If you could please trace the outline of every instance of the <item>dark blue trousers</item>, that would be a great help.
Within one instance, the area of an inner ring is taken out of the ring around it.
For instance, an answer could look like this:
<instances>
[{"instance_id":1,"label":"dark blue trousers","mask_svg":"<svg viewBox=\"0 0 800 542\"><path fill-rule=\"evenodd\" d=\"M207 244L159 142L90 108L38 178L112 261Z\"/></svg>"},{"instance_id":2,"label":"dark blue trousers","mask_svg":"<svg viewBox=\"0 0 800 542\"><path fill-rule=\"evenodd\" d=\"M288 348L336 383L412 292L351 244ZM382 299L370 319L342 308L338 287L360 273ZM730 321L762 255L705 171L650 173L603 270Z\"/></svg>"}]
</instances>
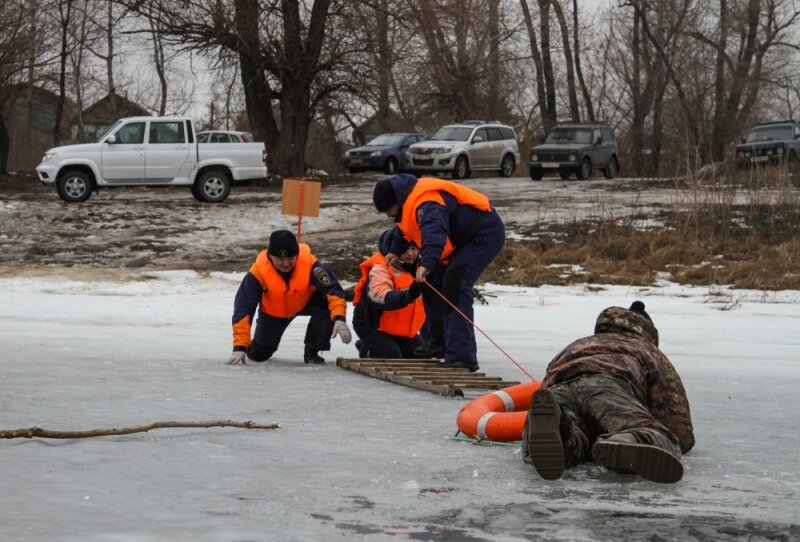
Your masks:
<instances>
[{"instance_id":1,"label":"dark blue trousers","mask_svg":"<svg viewBox=\"0 0 800 542\"><path fill-rule=\"evenodd\" d=\"M333 330L333 324L328 307L327 301L320 292L316 291L304 309L297 314L301 316L310 316L306 331L304 342L306 346L318 351L330 351L330 340ZM265 361L271 357L278 348L283 334L294 318L279 318L271 316L259 310L254 336L247 353L248 358L254 361Z\"/></svg>"},{"instance_id":2,"label":"dark blue trousers","mask_svg":"<svg viewBox=\"0 0 800 542\"><path fill-rule=\"evenodd\" d=\"M424 344L422 339L418 336L411 338L392 335L374 329L368 331L359 333L359 337L361 341L361 346L359 349L359 356L363 358L374 358L390 359L413 358L413 349Z\"/></svg>"},{"instance_id":3,"label":"dark blue trousers","mask_svg":"<svg viewBox=\"0 0 800 542\"><path fill-rule=\"evenodd\" d=\"M427 277L428 282L452 302L466 316L474 322L473 299L473 288L480 275L500 253L505 243L505 227L495 209L482 218L475 233L467 242L457 247L448 265L438 264ZM460 361L471 364L477 362L475 333L472 325L429 288L423 287L423 302L425 307L430 343L443 344L445 349L444 361Z\"/></svg>"}]
</instances>

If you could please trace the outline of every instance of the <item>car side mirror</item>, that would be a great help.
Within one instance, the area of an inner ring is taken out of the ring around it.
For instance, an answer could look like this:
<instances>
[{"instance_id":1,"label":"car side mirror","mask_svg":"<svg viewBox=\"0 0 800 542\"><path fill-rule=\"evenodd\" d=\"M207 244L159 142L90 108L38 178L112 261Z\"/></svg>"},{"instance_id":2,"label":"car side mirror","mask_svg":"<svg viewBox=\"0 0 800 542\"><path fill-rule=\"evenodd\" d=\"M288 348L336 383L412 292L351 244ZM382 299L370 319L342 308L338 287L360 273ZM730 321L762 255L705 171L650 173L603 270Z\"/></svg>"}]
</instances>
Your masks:
<instances>
[{"instance_id":1,"label":"car side mirror","mask_svg":"<svg viewBox=\"0 0 800 542\"><path fill-rule=\"evenodd\" d=\"M107 143L111 144L115 144L116 142L116 137L113 133L112 135L108 136L106 140Z\"/></svg>"},{"instance_id":2,"label":"car side mirror","mask_svg":"<svg viewBox=\"0 0 800 542\"><path fill-rule=\"evenodd\" d=\"M598 136L595 141L595 145L599 145L602 144L603 140L602 136Z\"/></svg>"},{"instance_id":3,"label":"car side mirror","mask_svg":"<svg viewBox=\"0 0 800 542\"><path fill-rule=\"evenodd\" d=\"M478 143L483 141L484 140L482 136L475 136L473 139L473 143Z\"/></svg>"}]
</instances>

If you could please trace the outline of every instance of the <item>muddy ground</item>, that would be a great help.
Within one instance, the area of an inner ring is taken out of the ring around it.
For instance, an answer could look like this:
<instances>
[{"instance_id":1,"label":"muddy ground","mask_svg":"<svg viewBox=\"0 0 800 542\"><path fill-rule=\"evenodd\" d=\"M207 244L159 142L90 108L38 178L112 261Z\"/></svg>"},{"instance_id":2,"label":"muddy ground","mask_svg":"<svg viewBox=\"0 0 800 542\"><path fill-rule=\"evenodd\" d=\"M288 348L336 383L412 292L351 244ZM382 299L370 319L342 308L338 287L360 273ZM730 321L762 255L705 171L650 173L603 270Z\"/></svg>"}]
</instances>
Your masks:
<instances>
[{"instance_id":1,"label":"muddy ground","mask_svg":"<svg viewBox=\"0 0 800 542\"><path fill-rule=\"evenodd\" d=\"M0 182L0 275L52 273L65 267L83 275L95 271L109 278L109 270L121 277L128 270L193 269L199 271L245 271L274 228L298 229L297 217L281 214L281 185L236 187L224 204L203 204L195 201L187 188L124 188L99 191L83 204L68 204L61 201L52 187L41 185L33 177L1 177ZM463 181L466 185L488 194L506 223L509 239L528 239L544 223L565 223L583 220L647 214L676 200L675 182L669 180L595 179L588 181L546 180L535 182L523 177L505 179L482 177ZM385 216L375 212L371 202L372 186L379 176L361 175L323 181L320 217L304 217L300 234L321 260L329 264L342 280L356 280L358 262L371 253L379 234L391 224Z\"/></svg>"}]
</instances>

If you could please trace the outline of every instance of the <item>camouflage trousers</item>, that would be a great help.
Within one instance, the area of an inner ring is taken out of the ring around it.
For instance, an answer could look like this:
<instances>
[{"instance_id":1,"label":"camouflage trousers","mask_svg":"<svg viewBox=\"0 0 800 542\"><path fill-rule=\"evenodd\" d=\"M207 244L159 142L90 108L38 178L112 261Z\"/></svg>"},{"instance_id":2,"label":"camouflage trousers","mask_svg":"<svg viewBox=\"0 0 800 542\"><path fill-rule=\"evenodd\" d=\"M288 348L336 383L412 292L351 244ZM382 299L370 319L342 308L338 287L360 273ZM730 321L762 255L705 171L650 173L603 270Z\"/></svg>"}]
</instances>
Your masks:
<instances>
[{"instance_id":1,"label":"camouflage trousers","mask_svg":"<svg viewBox=\"0 0 800 542\"><path fill-rule=\"evenodd\" d=\"M626 381L604 376L593 375L583 377L561 384L556 384L547 388L554 396L561 408L560 432L565 453L565 461L567 467L591 460L591 448L596 439L620 433L628 433L634 436L639 443L654 445L680 458L681 454L677 438L661 423L654 418L647 408L638 398L630 384Z\"/></svg>"}]
</instances>

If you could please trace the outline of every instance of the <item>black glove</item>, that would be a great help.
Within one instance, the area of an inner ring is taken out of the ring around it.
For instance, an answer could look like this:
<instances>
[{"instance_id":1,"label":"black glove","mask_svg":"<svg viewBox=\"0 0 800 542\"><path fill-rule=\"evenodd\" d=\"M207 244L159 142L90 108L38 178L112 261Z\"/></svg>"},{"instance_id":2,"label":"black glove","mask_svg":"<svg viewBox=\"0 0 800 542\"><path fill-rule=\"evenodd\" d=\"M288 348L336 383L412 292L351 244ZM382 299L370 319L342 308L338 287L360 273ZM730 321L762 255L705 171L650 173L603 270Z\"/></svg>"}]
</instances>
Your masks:
<instances>
[{"instance_id":1,"label":"black glove","mask_svg":"<svg viewBox=\"0 0 800 542\"><path fill-rule=\"evenodd\" d=\"M408 289L408 295L410 300L414 300L420 296L422 292L422 284L415 281L411 285Z\"/></svg>"}]
</instances>

